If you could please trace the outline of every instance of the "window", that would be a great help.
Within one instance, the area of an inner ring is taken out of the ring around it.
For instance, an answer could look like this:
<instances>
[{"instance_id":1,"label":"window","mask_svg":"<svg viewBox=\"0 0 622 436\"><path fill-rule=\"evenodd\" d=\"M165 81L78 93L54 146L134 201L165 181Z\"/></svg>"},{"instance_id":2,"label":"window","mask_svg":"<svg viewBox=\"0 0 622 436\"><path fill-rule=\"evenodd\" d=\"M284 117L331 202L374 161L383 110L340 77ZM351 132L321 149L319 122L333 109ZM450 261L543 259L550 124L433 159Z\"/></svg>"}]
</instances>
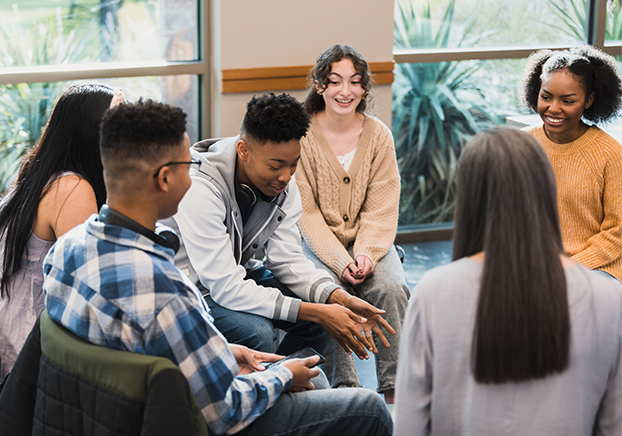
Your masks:
<instances>
[{"instance_id":1,"label":"window","mask_svg":"<svg viewBox=\"0 0 622 436\"><path fill-rule=\"evenodd\" d=\"M400 203L400 231L418 231L431 224L447 223L453 221L454 201L454 180L462 147L474 133L496 124L506 124L510 116L514 119L524 113L517 99L517 85L526 59L532 52L542 48L560 49L590 43L613 55L620 52L622 45L622 14L619 0L600 1L592 0L517 0L511 3L493 0L395 0L394 58L397 62L393 87L393 130L402 180L402 191Z\"/></svg>"},{"instance_id":2,"label":"window","mask_svg":"<svg viewBox=\"0 0 622 436\"><path fill-rule=\"evenodd\" d=\"M201 1L195 0L21 0L17 2L0 4L0 159L0 190L5 191L14 176L21 156L39 137L56 99L69 84L87 80L101 82L122 88L128 101L135 101L141 97L162 101L182 107L188 115L188 132L192 142L198 140L208 128L203 105L208 102L206 84L207 62L204 55L200 29L206 20Z\"/></svg>"}]
</instances>

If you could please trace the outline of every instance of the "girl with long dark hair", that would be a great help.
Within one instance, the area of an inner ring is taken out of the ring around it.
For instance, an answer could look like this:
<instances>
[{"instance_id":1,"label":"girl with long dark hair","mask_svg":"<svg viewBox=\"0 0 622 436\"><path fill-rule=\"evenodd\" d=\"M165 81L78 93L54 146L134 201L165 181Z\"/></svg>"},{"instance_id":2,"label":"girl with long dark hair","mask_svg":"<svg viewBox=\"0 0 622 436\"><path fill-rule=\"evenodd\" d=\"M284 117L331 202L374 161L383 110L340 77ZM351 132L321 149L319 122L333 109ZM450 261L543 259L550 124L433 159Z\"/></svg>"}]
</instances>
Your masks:
<instances>
[{"instance_id":1,"label":"girl with long dark hair","mask_svg":"<svg viewBox=\"0 0 622 436\"><path fill-rule=\"evenodd\" d=\"M301 139L301 157L296 177L302 200L304 212L299 224L304 239L303 252L319 268L325 269L344 290L386 311L384 317L395 331L395 335L383 336L376 327L376 365L378 381L378 392L384 394L387 403L393 403L396 363L402 322L410 294L398 255L393 245L397 228L400 188L400 179L391 131L384 123L367 113L371 86L371 73L368 65L360 53L351 46L336 44L321 55L311 73L311 85L304 104L312 119L308 134ZM324 369L333 387L360 387L354 360L332 340L324 351L327 358Z\"/></svg>"},{"instance_id":2,"label":"girl with long dark hair","mask_svg":"<svg viewBox=\"0 0 622 436\"><path fill-rule=\"evenodd\" d=\"M460 163L457 185L453 262L427 272L414 290L405 319L398 368L395 419L395 435L593 435L622 435L622 284L570 260L564 253L559 225L554 174L546 154L536 140L526 132L505 128L495 128L475 136L465 149Z\"/></svg>"},{"instance_id":3,"label":"girl with long dark hair","mask_svg":"<svg viewBox=\"0 0 622 436\"><path fill-rule=\"evenodd\" d=\"M2 357L0 371L0 383L11 369L33 325L43 308L42 282L43 278L42 261L48 250L58 237L84 221L105 202L106 195L99 149L99 124L104 113L108 108L123 101L122 94L105 85L97 84L82 84L71 86L61 95L39 140L22 162L16 183L0 203L0 353Z\"/></svg>"}]
</instances>

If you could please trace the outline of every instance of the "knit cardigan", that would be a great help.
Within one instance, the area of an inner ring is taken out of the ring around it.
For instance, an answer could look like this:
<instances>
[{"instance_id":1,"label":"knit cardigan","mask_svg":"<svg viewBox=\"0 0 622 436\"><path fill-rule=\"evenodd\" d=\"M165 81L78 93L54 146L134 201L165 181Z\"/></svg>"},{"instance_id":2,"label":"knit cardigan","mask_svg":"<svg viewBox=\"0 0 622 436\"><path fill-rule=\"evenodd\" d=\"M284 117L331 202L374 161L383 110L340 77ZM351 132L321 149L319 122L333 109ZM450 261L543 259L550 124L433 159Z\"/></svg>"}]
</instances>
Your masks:
<instances>
[{"instance_id":1,"label":"knit cardigan","mask_svg":"<svg viewBox=\"0 0 622 436\"><path fill-rule=\"evenodd\" d=\"M557 194L561 228L564 248L571 258L589 268L602 270L622 281L622 147L619 142L598 127L592 126L580 137L574 141L566 144L557 144L548 139L542 124L525 129L541 143L548 156L554 170L557 186Z\"/></svg>"},{"instance_id":2,"label":"knit cardigan","mask_svg":"<svg viewBox=\"0 0 622 436\"><path fill-rule=\"evenodd\" d=\"M380 120L366 115L363 128L350 168L347 173L328 145L315 116L313 116L310 129L305 137L301 139L301 160L296 175L304 212L298 224L304 239L318 258L340 277L347 266L354 261L346 249L352 245L354 258L360 255L366 255L374 265L388 252L394 240L397 228L400 188L400 177L397 165L392 133Z\"/></svg>"}]
</instances>

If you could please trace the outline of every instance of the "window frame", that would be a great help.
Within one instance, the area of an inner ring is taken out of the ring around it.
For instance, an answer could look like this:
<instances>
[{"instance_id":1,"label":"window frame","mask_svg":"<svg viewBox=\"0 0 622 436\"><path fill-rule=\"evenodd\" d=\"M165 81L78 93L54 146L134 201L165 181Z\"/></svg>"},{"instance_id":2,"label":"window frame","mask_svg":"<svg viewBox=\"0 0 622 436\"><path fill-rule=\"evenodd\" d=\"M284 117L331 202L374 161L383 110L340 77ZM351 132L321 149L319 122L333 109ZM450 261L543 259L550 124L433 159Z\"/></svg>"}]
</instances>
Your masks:
<instances>
[{"instance_id":1,"label":"window frame","mask_svg":"<svg viewBox=\"0 0 622 436\"><path fill-rule=\"evenodd\" d=\"M210 134L215 125L214 110L214 86L211 80L211 67L214 61L214 35L210 19L214 16L214 2L209 0L197 0L198 34L198 59L194 61L173 61L106 62L63 65L48 65L21 67L0 68L0 85L5 85L23 83L38 83L134 77L150 76L187 75L198 75L199 87L199 110L198 119L202 121L198 127L198 134L200 138Z\"/></svg>"},{"instance_id":2,"label":"window frame","mask_svg":"<svg viewBox=\"0 0 622 436\"><path fill-rule=\"evenodd\" d=\"M394 60L397 64L416 63L431 63L476 60L522 59L541 49L549 49L556 50L569 49L576 46L566 44L554 45L535 44L522 46L506 46L486 48L454 48L432 49L393 49ZM622 56L622 41L605 42L607 19L607 0L588 0L587 34L584 43L592 45L613 56ZM409 243L451 239L453 235L453 222L440 224L413 226L408 226L399 229L396 239L397 243Z\"/></svg>"}]
</instances>

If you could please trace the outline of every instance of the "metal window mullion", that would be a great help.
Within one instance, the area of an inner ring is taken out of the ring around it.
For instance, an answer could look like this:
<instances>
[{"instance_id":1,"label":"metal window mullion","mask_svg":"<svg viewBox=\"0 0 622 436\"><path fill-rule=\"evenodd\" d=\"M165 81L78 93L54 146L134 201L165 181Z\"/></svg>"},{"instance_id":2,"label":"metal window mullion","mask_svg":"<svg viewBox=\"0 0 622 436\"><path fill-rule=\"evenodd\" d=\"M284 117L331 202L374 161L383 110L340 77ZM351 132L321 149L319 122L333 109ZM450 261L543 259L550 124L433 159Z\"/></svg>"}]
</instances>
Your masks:
<instances>
[{"instance_id":1,"label":"metal window mullion","mask_svg":"<svg viewBox=\"0 0 622 436\"><path fill-rule=\"evenodd\" d=\"M394 50L393 55L396 63L430 63L452 61L475 60L489 60L519 58L526 58L533 52L542 48L557 49L566 49L572 47L571 45L561 45L553 46L549 45L547 46L509 47L476 48L427 50L421 50L413 49L409 50L399 49Z\"/></svg>"},{"instance_id":2,"label":"metal window mullion","mask_svg":"<svg viewBox=\"0 0 622 436\"><path fill-rule=\"evenodd\" d=\"M607 14L607 0L589 0L588 9L588 13L586 18L587 22L587 28L586 43L597 47L604 50L606 34Z\"/></svg>"},{"instance_id":3,"label":"metal window mullion","mask_svg":"<svg viewBox=\"0 0 622 436\"><path fill-rule=\"evenodd\" d=\"M122 77L153 76L180 75L200 75L205 74L206 68L203 61L195 62L177 62L173 63L161 62L135 64L117 63L55 65L28 67L13 67L0 69L0 84L32 83L115 78Z\"/></svg>"}]
</instances>

